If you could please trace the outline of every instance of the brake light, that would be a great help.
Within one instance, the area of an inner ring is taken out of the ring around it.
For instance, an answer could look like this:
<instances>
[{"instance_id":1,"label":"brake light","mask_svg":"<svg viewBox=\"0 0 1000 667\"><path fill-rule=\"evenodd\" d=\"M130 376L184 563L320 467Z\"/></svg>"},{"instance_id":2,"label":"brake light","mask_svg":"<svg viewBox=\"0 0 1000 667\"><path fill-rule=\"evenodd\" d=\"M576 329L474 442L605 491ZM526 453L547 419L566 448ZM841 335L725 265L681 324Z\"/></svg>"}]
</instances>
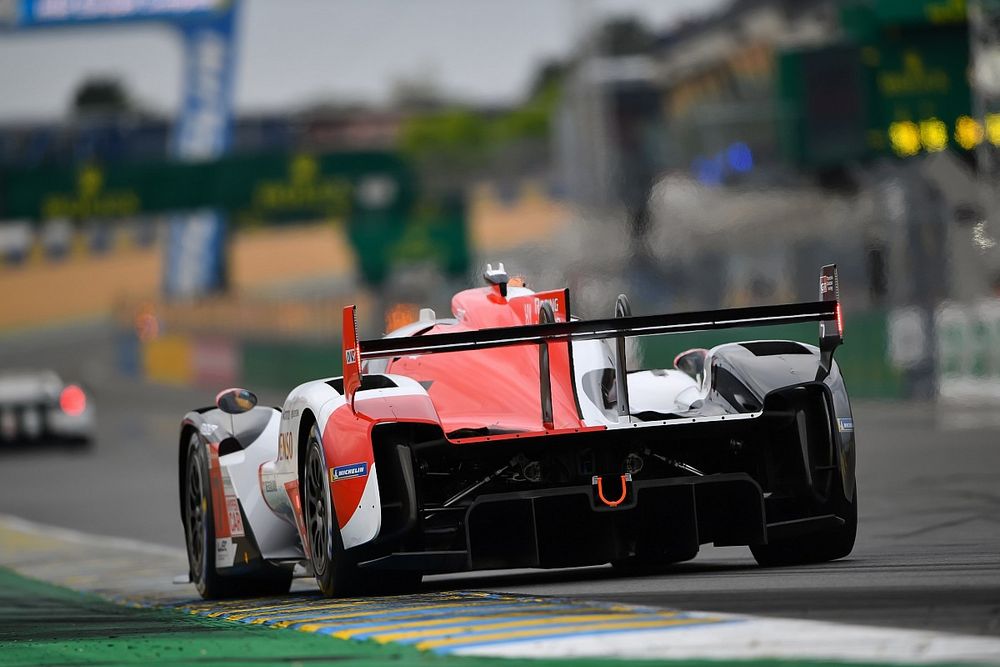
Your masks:
<instances>
[{"instance_id":1,"label":"brake light","mask_svg":"<svg viewBox=\"0 0 1000 667\"><path fill-rule=\"evenodd\" d=\"M844 328L843 324L842 307L839 300L836 307L836 318L838 330L838 334L840 338L843 338Z\"/></svg>"},{"instance_id":2,"label":"brake light","mask_svg":"<svg viewBox=\"0 0 1000 667\"><path fill-rule=\"evenodd\" d=\"M62 391L59 398L59 405L62 411L68 415L73 416L77 416L83 413L86 408L86 394L79 386L70 384L66 386Z\"/></svg>"}]
</instances>

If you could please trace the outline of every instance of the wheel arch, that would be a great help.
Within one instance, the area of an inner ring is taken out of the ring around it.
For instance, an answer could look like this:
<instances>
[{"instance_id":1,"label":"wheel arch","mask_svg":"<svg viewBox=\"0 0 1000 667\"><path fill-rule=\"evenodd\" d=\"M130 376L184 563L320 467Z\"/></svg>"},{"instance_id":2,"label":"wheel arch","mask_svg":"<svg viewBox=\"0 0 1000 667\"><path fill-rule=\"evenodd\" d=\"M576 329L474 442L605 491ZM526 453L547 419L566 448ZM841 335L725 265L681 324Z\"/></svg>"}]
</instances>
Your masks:
<instances>
[{"instance_id":1,"label":"wheel arch","mask_svg":"<svg viewBox=\"0 0 1000 667\"><path fill-rule=\"evenodd\" d=\"M186 421L182 425L179 437L178 450L178 494L177 498L178 506L178 510L183 522L184 518L184 502L185 490L187 487L187 451L189 442L191 435L197 433L196 427L191 423Z\"/></svg>"},{"instance_id":2,"label":"wheel arch","mask_svg":"<svg viewBox=\"0 0 1000 667\"><path fill-rule=\"evenodd\" d=\"M296 468L297 479L300 480L299 487L300 502L305 503L304 491L304 484L300 481L304 479L304 468L307 455L309 433L312 427L317 424L317 418L311 408L304 408L302 412L299 423L299 427L297 435Z\"/></svg>"}]
</instances>

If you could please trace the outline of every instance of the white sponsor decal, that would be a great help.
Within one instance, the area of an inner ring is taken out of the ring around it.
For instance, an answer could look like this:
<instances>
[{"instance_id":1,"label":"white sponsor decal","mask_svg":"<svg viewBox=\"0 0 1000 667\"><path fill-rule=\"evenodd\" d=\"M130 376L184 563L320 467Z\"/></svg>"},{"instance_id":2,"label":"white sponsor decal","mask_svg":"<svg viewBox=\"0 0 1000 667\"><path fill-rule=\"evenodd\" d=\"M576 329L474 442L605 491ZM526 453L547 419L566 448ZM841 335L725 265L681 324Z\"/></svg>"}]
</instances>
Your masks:
<instances>
[{"instance_id":1,"label":"white sponsor decal","mask_svg":"<svg viewBox=\"0 0 1000 667\"><path fill-rule=\"evenodd\" d=\"M207 437L211 435L218 429L218 425L208 423L204 423L199 426L199 430L201 434Z\"/></svg>"},{"instance_id":2,"label":"white sponsor decal","mask_svg":"<svg viewBox=\"0 0 1000 667\"><path fill-rule=\"evenodd\" d=\"M243 537L245 534L238 499L235 497L226 497L228 521L232 537Z\"/></svg>"},{"instance_id":3,"label":"white sponsor decal","mask_svg":"<svg viewBox=\"0 0 1000 667\"><path fill-rule=\"evenodd\" d=\"M231 567L235 561L236 551L236 547L230 538L216 538L216 545L215 564L217 568L224 567Z\"/></svg>"}]
</instances>

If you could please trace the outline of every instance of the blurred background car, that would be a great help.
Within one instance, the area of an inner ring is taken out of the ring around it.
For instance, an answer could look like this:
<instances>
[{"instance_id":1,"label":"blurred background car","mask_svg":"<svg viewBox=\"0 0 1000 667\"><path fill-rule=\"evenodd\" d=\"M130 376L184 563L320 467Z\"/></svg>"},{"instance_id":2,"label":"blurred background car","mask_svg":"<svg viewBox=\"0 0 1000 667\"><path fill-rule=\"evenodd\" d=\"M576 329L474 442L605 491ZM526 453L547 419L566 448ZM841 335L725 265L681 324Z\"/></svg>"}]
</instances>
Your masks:
<instances>
[{"instance_id":1,"label":"blurred background car","mask_svg":"<svg viewBox=\"0 0 1000 667\"><path fill-rule=\"evenodd\" d=\"M34 446L59 442L68 444L89 445L95 436L96 412L92 399L79 384L65 383L54 371L6 371L0 372L0 446Z\"/></svg>"}]
</instances>

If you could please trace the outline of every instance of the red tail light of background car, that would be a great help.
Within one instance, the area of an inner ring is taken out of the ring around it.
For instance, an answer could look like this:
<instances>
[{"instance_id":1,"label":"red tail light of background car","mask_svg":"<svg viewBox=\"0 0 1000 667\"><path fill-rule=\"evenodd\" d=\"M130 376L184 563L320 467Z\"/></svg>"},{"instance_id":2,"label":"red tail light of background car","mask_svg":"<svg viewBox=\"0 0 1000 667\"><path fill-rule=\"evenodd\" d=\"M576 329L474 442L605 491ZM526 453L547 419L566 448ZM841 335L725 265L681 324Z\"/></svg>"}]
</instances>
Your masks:
<instances>
[{"instance_id":1,"label":"red tail light of background car","mask_svg":"<svg viewBox=\"0 0 1000 667\"><path fill-rule=\"evenodd\" d=\"M77 416L81 414L85 411L87 398L85 393L79 386L70 384L66 386L61 392L59 400L59 405L62 411L68 415L73 416Z\"/></svg>"}]
</instances>

